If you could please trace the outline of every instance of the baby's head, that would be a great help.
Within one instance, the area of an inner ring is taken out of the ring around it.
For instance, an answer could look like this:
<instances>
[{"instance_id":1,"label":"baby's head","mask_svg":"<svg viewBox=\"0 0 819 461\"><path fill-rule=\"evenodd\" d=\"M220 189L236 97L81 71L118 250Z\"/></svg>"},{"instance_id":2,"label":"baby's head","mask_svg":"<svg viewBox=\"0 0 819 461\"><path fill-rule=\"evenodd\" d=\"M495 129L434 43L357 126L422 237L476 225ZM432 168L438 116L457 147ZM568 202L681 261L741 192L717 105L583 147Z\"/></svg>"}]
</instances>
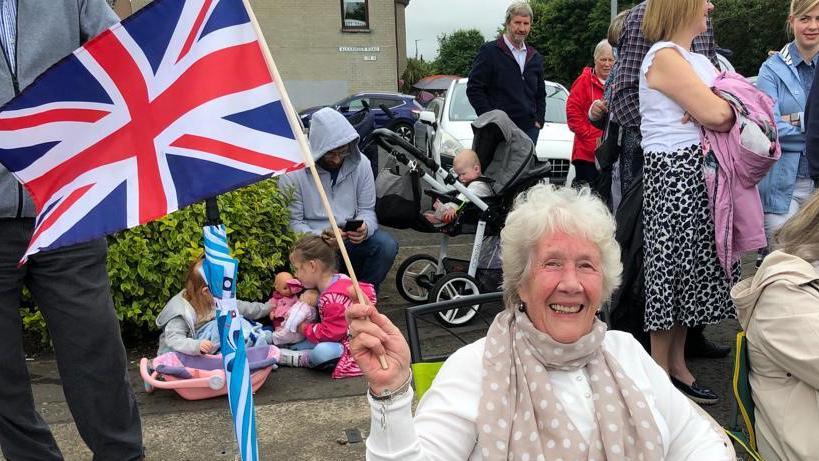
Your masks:
<instances>
[{"instance_id":1,"label":"baby's head","mask_svg":"<svg viewBox=\"0 0 819 461\"><path fill-rule=\"evenodd\" d=\"M316 307L318 300L318 291L314 289L308 289L301 293L299 297L300 301L311 306Z\"/></svg>"},{"instance_id":2,"label":"baby's head","mask_svg":"<svg viewBox=\"0 0 819 461\"><path fill-rule=\"evenodd\" d=\"M291 285L288 284L288 281L294 279L293 275L288 272L280 272L275 275L274 281L274 288L276 292L285 297L289 297L295 294L293 290Z\"/></svg>"},{"instance_id":3,"label":"baby's head","mask_svg":"<svg viewBox=\"0 0 819 461\"><path fill-rule=\"evenodd\" d=\"M464 184L468 184L482 175L481 166L476 152L470 149L463 149L454 157L453 164L453 170L458 176L458 180Z\"/></svg>"}]
</instances>

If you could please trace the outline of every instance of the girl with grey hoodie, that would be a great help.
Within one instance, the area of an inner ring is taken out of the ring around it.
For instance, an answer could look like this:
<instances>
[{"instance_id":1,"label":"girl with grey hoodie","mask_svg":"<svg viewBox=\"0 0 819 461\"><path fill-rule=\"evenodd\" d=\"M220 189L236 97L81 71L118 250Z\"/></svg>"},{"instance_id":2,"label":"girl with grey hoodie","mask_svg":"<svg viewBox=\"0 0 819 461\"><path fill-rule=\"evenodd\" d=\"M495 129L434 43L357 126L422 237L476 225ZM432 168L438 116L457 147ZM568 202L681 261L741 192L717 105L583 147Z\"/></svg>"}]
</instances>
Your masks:
<instances>
[{"instance_id":1,"label":"girl with grey hoodie","mask_svg":"<svg viewBox=\"0 0 819 461\"><path fill-rule=\"evenodd\" d=\"M190 265L185 283L185 288L170 299L156 319L156 323L163 331L160 336L157 355L169 352L178 352L190 355L201 355L215 353L218 349L218 342L207 338L207 331L216 331L210 327L215 318L215 302L201 273L202 257L199 257ZM272 304L237 300L237 307L243 322L249 323L245 318L255 320L269 315ZM243 324L243 330L247 328L253 329L255 334L260 335L257 344L272 344L272 339L265 336L272 336L271 332Z\"/></svg>"}]
</instances>

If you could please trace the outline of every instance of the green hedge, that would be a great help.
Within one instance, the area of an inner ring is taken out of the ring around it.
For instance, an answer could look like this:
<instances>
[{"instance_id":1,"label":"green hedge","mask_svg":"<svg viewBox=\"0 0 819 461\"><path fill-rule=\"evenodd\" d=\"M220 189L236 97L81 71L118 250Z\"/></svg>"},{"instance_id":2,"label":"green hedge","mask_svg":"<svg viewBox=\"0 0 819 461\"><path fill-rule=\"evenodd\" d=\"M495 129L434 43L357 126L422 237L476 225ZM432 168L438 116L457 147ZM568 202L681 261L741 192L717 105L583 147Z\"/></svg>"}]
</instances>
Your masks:
<instances>
[{"instance_id":1,"label":"green hedge","mask_svg":"<svg viewBox=\"0 0 819 461\"><path fill-rule=\"evenodd\" d=\"M124 336L131 338L150 338L158 335L154 319L168 300L181 289L189 263L202 252L202 226L205 220L204 205L196 204L157 221L109 236L108 269L114 302ZM222 219L227 229L230 246L239 262L238 298L245 300L264 300L271 293L274 271L288 264L288 253L296 235L288 227L289 218L287 207L289 194L280 193L275 178L220 196L218 200ZM28 334L47 340L47 331L41 315L34 307L22 308L24 327Z\"/></svg>"}]
</instances>

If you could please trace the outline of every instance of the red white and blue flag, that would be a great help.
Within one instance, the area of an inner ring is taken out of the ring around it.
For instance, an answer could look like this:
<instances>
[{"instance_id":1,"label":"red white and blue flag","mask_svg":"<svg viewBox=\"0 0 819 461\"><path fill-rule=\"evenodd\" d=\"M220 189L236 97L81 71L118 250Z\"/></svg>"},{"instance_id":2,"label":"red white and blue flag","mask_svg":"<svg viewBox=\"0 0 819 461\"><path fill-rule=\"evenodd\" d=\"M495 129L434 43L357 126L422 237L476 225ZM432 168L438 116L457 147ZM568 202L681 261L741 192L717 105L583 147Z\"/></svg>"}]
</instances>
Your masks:
<instances>
[{"instance_id":1,"label":"red white and blue flag","mask_svg":"<svg viewBox=\"0 0 819 461\"><path fill-rule=\"evenodd\" d=\"M278 90L265 59L262 44L242 0L157 0L121 23L110 28L50 68L18 96L0 109L0 162L13 173L33 197L38 213L33 237L24 259L39 251L82 242L156 219L187 205L302 166L303 159Z\"/></svg>"}]
</instances>

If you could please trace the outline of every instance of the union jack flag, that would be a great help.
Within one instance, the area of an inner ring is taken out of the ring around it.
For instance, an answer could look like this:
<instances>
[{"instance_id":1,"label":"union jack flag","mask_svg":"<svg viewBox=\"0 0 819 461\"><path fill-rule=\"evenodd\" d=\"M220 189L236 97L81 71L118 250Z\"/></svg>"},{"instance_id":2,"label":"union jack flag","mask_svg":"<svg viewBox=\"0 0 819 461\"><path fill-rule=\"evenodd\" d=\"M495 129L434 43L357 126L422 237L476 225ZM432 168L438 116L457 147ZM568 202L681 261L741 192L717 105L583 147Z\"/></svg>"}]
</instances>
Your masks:
<instances>
[{"instance_id":1,"label":"union jack flag","mask_svg":"<svg viewBox=\"0 0 819 461\"><path fill-rule=\"evenodd\" d=\"M157 0L121 23L116 24L50 68L18 96L0 109L0 160L30 192L38 211L34 234L23 260L39 251L82 242L156 219L187 205L302 166L303 158L264 55L261 40L242 0Z\"/></svg>"}]
</instances>

